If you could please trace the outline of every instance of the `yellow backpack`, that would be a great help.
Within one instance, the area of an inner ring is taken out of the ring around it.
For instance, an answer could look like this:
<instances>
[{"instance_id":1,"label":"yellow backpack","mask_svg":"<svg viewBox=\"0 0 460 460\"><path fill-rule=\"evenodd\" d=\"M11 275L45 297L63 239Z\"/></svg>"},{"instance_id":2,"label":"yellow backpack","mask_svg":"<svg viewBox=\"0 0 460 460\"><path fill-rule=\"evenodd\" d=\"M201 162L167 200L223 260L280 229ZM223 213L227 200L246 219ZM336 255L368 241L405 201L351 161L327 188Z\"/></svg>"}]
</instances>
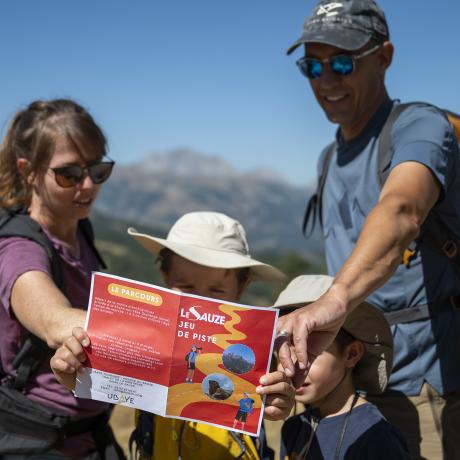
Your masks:
<instances>
[{"instance_id":1,"label":"yellow backpack","mask_svg":"<svg viewBox=\"0 0 460 460\"><path fill-rule=\"evenodd\" d=\"M255 444L250 436L238 434L224 429L201 423L187 421L156 416L142 411L136 411L136 428L130 439L130 450L133 454L133 458L145 460L174 460L178 459L189 460L201 460L205 458L211 460L260 460Z\"/></svg>"}]
</instances>

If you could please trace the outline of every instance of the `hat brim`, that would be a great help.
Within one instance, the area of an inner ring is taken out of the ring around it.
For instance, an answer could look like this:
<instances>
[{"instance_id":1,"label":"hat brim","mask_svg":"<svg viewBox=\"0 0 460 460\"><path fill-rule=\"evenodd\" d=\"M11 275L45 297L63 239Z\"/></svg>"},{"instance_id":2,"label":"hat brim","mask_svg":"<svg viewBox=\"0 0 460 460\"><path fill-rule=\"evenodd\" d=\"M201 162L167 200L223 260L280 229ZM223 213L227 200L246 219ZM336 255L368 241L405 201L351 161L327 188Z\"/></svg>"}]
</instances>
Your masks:
<instances>
[{"instance_id":1,"label":"hat brim","mask_svg":"<svg viewBox=\"0 0 460 460\"><path fill-rule=\"evenodd\" d=\"M155 255L159 255L162 249L166 248L184 258L200 265L216 268L231 269L246 268L250 269L252 279L279 282L285 281L286 276L279 270L271 265L260 262L250 257L238 254L228 251L217 250L199 246L186 244L170 241L166 239L154 237L150 235L137 232L134 228L128 228L128 234L138 241L146 250Z\"/></svg>"},{"instance_id":2,"label":"hat brim","mask_svg":"<svg viewBox=\"0 0 460 460\"><path fill-rule=\"evenodd\" d=\"M355 29L349 29L326 27L315 30L307 30L302 35L287 51L287 55L289 55L302 44L313 43L320 43L330 45L348 51L354 51L359 49L366 45L371 38L371 34Z\"/></svg>"},{"instance_id":3,"label":"hat brim","mask_svg":"<svg viewBox=\"0 0 460 460\"><path fill-rule=\"evenodd\" d=\"M302 275L293 280L279 295L275 302L274 307L278 308L281 310L293 310L316 301L320 297L329 289L333 282L333 277L326 275ZM297 281L302 280L301 285L297 283L295 287L292 285Z\"/></svg>"}]
</instances>

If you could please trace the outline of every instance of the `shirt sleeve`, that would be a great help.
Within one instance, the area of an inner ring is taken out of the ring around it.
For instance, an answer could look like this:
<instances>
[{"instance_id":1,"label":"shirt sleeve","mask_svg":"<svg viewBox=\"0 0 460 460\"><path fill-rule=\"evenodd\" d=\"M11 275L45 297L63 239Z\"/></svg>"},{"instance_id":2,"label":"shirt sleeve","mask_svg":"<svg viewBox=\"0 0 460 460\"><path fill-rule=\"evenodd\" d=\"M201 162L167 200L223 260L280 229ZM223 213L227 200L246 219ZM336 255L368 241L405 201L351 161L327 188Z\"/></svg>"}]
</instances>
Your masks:
<instances>
[{"instance_id":1,"label":"shirt sleeve","mask_svg":"<svg viewBox=\"0 0 460 460\"><path fill-rule=\"evenodd\" d=\"M457 160L458 152L458 144L453 129L444 115L434 107L426 106L415 106L407 109L401 114L392 129L392 144L394 153L391 164L391 168L408 161L414 161L425 165L439 182L444 193L452 179L449 174L455 170L453 166Z\"/></svg>"},{"instance_id":2,"label":"shirt sleeve","mask_svg":"<svg viewBox=\"0 0 460 460\"><path fill-rule=\"evenodd\" d=\"M40 271L46 273L51 276L51 269L49 260L45 251L38 243L24 238L16 237L4 238L0 240L0 301L6 311L10 313L10 302L11 292L15 282L23 274L30 271Z\"/></svg>"}]
</instances>

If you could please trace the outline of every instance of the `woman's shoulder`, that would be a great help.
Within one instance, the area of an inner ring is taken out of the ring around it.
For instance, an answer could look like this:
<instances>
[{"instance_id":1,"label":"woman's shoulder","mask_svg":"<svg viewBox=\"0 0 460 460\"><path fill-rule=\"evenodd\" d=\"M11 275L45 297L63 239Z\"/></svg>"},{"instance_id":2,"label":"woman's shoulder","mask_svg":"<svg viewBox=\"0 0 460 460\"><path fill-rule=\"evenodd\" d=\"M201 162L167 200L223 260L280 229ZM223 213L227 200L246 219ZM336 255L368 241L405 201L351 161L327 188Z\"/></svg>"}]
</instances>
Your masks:
<instances>
[{"instance_id":1,"label":"woman's shoulder","mask_svg":"<svg viewBox=\"0 0 460 460\"><path fill-rule=\"evenodd\" d=\"M49 267L48 257L44 248L36 242L28 238L16 236L12 236L8 237L4 237L0 238L0 265L8 265L12 264L16 265L20 263L25 264L37 264L37 262L45 267Z\"/></svg>"}]
</instances>

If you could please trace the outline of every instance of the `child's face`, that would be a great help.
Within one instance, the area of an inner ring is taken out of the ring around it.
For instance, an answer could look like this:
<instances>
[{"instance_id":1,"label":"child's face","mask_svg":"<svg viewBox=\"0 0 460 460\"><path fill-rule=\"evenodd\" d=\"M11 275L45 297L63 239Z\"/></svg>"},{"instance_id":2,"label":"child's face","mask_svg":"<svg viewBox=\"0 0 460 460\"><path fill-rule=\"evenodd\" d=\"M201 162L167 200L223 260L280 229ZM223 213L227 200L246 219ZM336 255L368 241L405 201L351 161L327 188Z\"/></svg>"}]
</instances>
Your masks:
<instances>
[{"instance_id":1,"label":"child's face","mask_svg":"<svg viewBox=\"0 0 460 460\"><path fill-rule=\"evenodd\" d=\"M312 365L303 385L296 390L295 400L307 405L312 404L319 407L325 399L336 387L342 380L347 371L347 353L344 351L340 351L336 342L333 342L329 348L316 357Z\"/></svg>"},{"instance_id":2,"label":"child's face","mask_svg":"<svg viewBox=\"0 0 460 460\"><path fill-rule=\"evenodd\" d=\"M237 276L237 270L208 267L194 263L176 254L173 254L170 261L168 273L163 272L163 277L168 288L178 290L182 292L229 301L238 301L243 291L245 286L241 286Z\"/></svg>"}]
</instances>

